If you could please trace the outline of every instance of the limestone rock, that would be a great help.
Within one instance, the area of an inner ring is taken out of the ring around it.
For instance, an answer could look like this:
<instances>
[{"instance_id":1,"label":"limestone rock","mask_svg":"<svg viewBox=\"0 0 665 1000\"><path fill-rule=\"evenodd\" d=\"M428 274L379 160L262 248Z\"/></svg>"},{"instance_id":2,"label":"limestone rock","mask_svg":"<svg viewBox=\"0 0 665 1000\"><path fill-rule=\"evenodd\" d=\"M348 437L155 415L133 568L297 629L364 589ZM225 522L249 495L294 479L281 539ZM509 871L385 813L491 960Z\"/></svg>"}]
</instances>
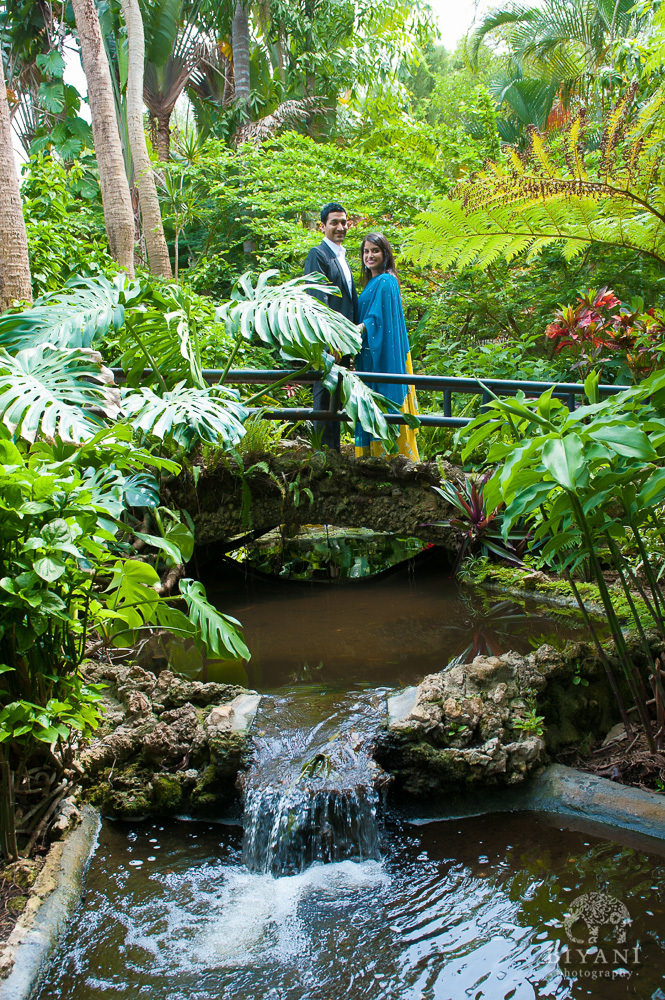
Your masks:
<instances>
[{"instance_id":1,"label":"limestone rock","mask_svg":"<svg viewBox=\"0 0 665 1000\"><path fill-rule=\"evenodd\" d=\"M68 796L61 802L49 832L51 839L56 840L60 839L68 832L81 822L81 813L73 796Z\"/></svg>"},{"instance_id":2,"label":"limestone rock","mask_svg":"<svg viewBox=\"0 0 665 1000\"><path fill-rule=\"evenodd\" d=\"M589 645L571 644L562 652L545 645L526 657L510 651L500 656L479 656L467 664L454 663L440 672L425 677L414 693L400 693L388 701L388 725L377 745L376 754L379 763L395 777L395 788L415 796L466 788L470 784L516 784L546 762L549 750L606 733L616 710L600 665Z\"/></svg>"},{"instance_id":3,"label":"limestone rock","mask_svg":"<svg viewBox=\"0 0 665 1000\"><path fill-rule=\"evenodd\" d=\"M260 697L235 685L191 681L164 669L158 676L142 667L104 664L90 667L88 674L108 685L103 697L113 719L113 725L105 724L96 739L80 752L73 766L78 774L89 798L107 814L125 818L180 813L208 815L218 813L237 799L236 783L239 773L246 767L250 752L249 731Z\"/></svg>"}]
</instances>

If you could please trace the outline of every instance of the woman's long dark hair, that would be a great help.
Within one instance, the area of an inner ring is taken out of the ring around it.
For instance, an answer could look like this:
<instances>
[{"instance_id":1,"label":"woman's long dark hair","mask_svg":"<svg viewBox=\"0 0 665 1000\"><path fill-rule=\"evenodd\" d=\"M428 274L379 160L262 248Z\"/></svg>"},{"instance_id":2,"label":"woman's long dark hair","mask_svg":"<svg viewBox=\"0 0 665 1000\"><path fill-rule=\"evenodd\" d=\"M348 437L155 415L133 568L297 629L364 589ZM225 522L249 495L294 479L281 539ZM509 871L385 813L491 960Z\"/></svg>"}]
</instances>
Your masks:
<instances>
[{"instance_id":1,"label":"woman's long dark hair","mask_svg":"<svg viewBox=\"0 0 665 1000\"><path fill-rule=\"evenodd\" d=\"M394 254L392 247L386 238L382 233L368 233L363 239L360 250L361 272L363 285L367 284L372 276L371 271L365 267L363 258L365 245L369 242L379 247L383 253L383 273L388 273L393 275L399 280L395 265Z\"/></svg>"}]
</instances>

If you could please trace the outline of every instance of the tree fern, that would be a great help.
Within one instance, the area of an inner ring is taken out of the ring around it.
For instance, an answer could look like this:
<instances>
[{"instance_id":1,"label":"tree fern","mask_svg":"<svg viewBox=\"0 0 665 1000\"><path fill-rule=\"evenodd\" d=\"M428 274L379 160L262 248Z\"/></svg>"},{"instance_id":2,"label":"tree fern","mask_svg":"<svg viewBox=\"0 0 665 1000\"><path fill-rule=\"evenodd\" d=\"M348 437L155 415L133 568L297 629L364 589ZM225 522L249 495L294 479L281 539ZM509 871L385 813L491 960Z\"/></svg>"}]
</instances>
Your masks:
<instances>
[{"instance_id":1,"label":"tree fern","mask_svg":"<svg viewBox=\"0 0 665 1000\"><path fill-rule=\"evenodd\" d=\"M413 260L442 267L487 267L500 258L510 261L520 255L532 256L549 246L558 245L569 260L594 242L626 248L665 263L665 191L660 151L665 137L665 95L659 91L640 112L632 112L633 92L628 93L608 116L602 134L600 157L588 162L584 146L584 118L582 114L569 124L556 148L532 128L527 154L512 154L506 167L495 165L457 189L452 198L435 202L428 211L419 215L405 252Z\"/></svg>"}]
</instances>

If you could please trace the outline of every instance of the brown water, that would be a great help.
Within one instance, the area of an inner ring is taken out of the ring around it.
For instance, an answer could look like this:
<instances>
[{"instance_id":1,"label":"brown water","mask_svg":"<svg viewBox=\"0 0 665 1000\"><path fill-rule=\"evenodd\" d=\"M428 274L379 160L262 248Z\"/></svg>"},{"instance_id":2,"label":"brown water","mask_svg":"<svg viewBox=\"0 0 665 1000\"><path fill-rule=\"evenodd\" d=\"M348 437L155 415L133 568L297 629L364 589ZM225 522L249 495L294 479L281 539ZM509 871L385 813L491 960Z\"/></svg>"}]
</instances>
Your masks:
<instances>
[{"instance_id":1,"label":"brown water","mask_svg":"<svg viewBox=\"0 0 665 1000\"><path fill-rule=\"evenodd\" d=\"M343 858L331 864L314 863L300 872L292 850L269 857L247 839L239 827L179 822L126 826L105 822L88 874L85 897L34 1000L419 1000L521 1000L567 998L665 1000L665 867L659 845L628 845L593 829L566 829L561 821L514 814L417 825L390 813L355 853L350 845L337 853L306 842L306 858ZM340 826L344 836L375 811L364 740L380 718L388 690L415 681L465 652L528 649L546 639L557 642L577 629L493 596L459 590L444 574L430 567L427 572L341 587L247 585L237 576L209 590L221 608L242 619L253 659L247 671L235 665L233 677L267 692L256 721L258 755L248 778L249 829L298 833L303 816L332 829L339 788L359 792L359 807ZM623 952L604 926L597 947L582 942L580 955L571 950L563 922L577 896L591 892L607 893L627 906L632 920ZM331 794L328 802L299 795L308 760L331 766L331 774L311 771L303 790ZM225 676L217 664L208 664L208 675ZM280 813L280 794L293 797Z\"/></svg>"},{"instance_id":2,"label":"brown water","mask_svg":"<svg viewBox=\"0 0 665 1000\"><path fill-rule=\"evenodd\" d=\"M247 668L214 663L207 671L211 680L233 680L265 692L287 684L309 683L389 685L398 687L412 684L428 673L442 669L454 657L472 658L476 653L499 654L511 648L524 653L546 641L561 644L565 639L587 637L581 621L530 601L520 605L504 599L502 595L458 586L446 571L429 562L412 573L405 569L393 576L375 581L361 581L333 586L318 584L272 583L245 577L240 571L215 582L205 581L210 601L241 620L252 657Z\"/></svg>"}]
</instances>

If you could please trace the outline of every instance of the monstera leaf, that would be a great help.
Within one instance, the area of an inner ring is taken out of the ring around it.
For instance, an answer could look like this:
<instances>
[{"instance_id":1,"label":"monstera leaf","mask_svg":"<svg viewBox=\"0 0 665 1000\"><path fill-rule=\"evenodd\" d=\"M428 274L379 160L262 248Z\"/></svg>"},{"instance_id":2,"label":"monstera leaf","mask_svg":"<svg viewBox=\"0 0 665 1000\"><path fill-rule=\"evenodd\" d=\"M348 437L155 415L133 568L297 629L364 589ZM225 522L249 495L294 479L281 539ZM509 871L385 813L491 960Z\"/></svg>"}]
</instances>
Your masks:
<instances>
[{"instance_id":1,"label":"monstera leaf","mask_svg":"<svg viewBox=\"0 0 665 1000\"><path fill-rule=\"evenodd\" d=\"M171 390L160 396L147 386L137 390L128 390L123 393L123 406L134 427L163 441L169 440L188 450L198 439L220 444L227 449L236 444L244 434L242 423L247 418L247 410L239 403L237 391L218 385L207 389L191 388L181 382Z\"/></svg>"},{"instance_id":2,"label":"monstera leaf","mask_svg":"<svg viewBox=\"0 0 665 1000\"><path fill-rule=\"evenodd\" d=\"M399 408L388 398L373 390L360 379L356 373L333 363L328 370L324 378L324 385L332 394L341 380L340 405L354 424L358 421L363 429L374 437L381 440L389 451L394 449L400 432L400 425L388 423L384 414L398 412ZM416 427L420 424L418 418L410 414L404 414L407 424L411 427Z\"/></svg>"},{"instance_id":3,"label":"monstera leaf","mask_svg":"<svg viewBox=\"0 0 665 1000\"><path fill-rule=\"evenodd\" d=\"M129 290L129 284L124 276L119 276L112 282L103 277L90 278L82 277L71 279L58 292L45 295L36 300L33 306L19 313L6 313L0 317L0 345L11 352L45 343L67 348L88 347L111 330L117 330L124 324L124 308L122 301L125 292Z\"/></svg>"},{"instance_id":4,"label":"monstera leaf","mask_svg":"<svg viewBox=\"0 0 665 1000\"><path fill-rule=\"evenodd\" d=\"M14 357L0 347L0 419L13 434L33 443L37 435L76 443L90 439L100 427L117 418L120 412L118 390L103 384L106 380L99 353L84 349L60 349L44 343L20 352Z\"/></svg>"},{"instance_id":5,"label":"monstera leaf","mask_svg":"<svg viewBox=\"0 0 665 1000\"><path fill-rule=\"evenodd\" d=\"M225 322L231 331L249 340L259 340L271 347L277 348L285 359L308 361L316 368L322 367L323 353L327 350L343 355L360 353L361 336L354 324L330 308L311 293L322 295L339 295L339 290L325 282L324 278L310 275L297 277L276 286L269 285L270 279L279 273L274 269L261 273L254 286L248 272L241 277L235 287L232 300L217 309L217 317Z\"/></svg>"}]
</instances>

